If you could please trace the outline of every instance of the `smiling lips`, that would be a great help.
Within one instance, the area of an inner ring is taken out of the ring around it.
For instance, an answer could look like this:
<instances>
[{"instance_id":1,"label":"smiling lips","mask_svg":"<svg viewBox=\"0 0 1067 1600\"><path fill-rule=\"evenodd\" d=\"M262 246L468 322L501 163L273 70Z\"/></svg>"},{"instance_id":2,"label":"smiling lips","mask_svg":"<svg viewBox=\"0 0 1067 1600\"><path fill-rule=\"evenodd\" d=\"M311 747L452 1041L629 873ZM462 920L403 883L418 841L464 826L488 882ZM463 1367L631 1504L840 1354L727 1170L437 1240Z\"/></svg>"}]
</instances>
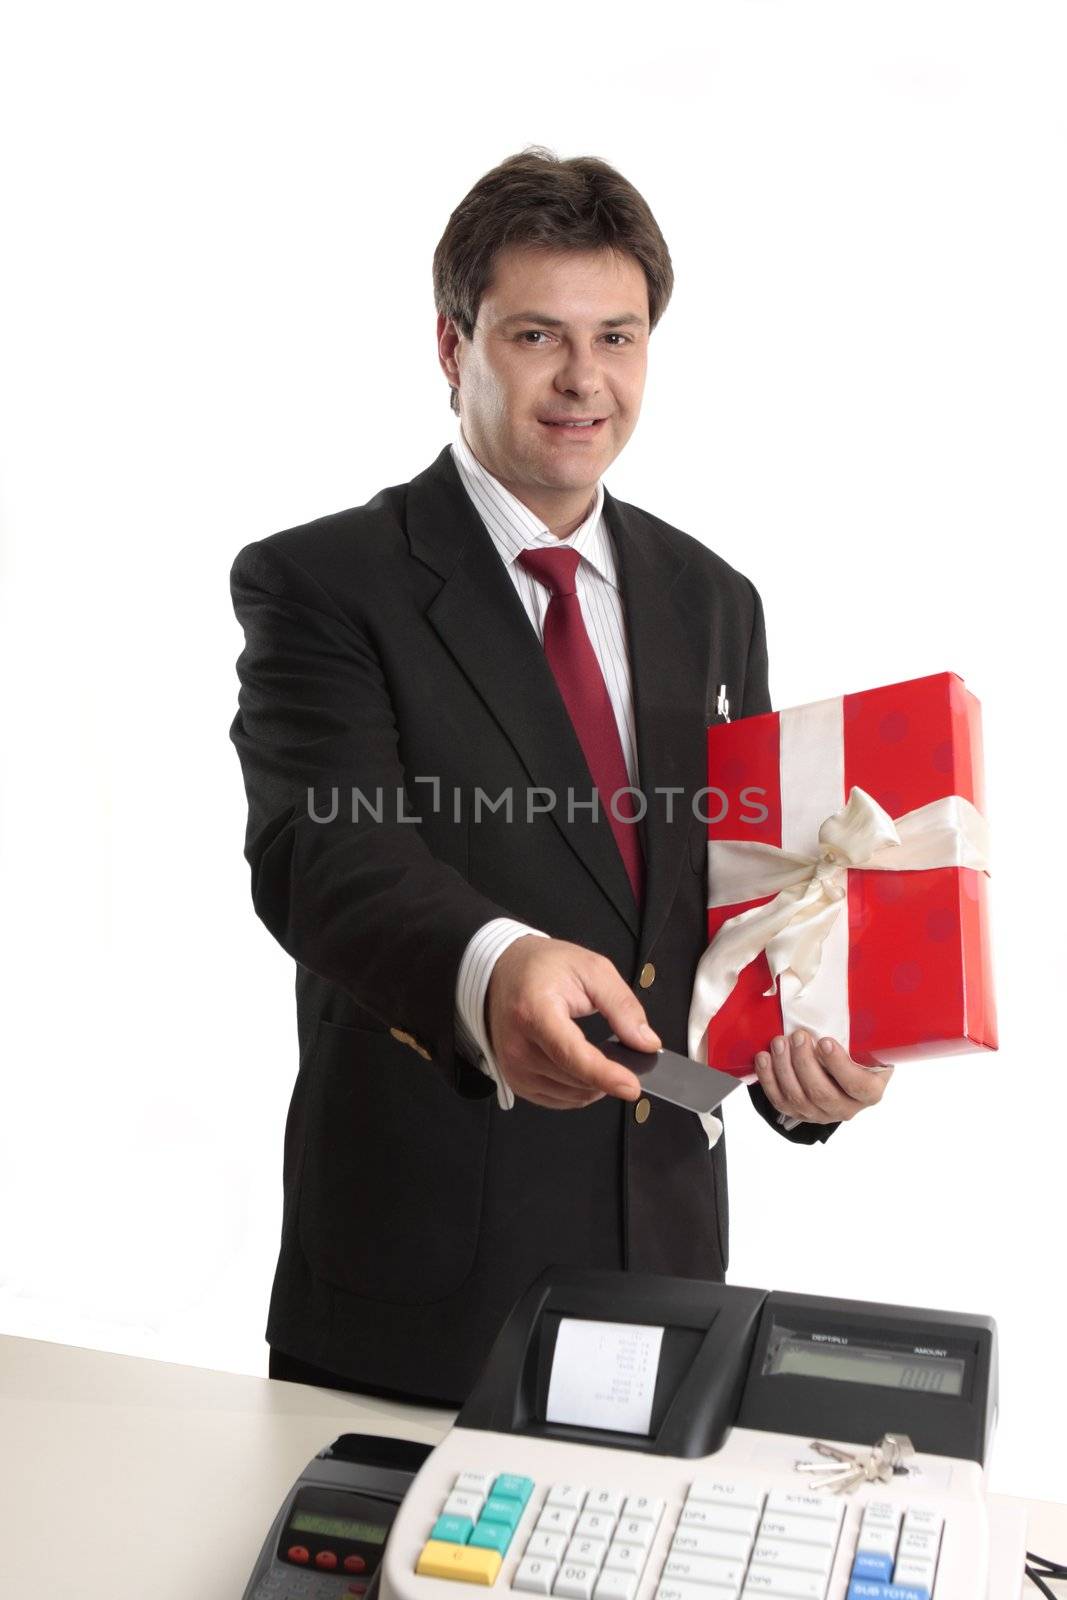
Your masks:
<instances>
[{"instance_id":1,"label":"smiling lips","mask_svg":"<svg viewBox=\"0 0 1067 1600\"><path fill-rule=\"evenodd\" d=\"M544 425L552 427L565 436L576 437L595 434L606 418L601 417L592 419L540 419Z\"/></svg>"}]
</instances>

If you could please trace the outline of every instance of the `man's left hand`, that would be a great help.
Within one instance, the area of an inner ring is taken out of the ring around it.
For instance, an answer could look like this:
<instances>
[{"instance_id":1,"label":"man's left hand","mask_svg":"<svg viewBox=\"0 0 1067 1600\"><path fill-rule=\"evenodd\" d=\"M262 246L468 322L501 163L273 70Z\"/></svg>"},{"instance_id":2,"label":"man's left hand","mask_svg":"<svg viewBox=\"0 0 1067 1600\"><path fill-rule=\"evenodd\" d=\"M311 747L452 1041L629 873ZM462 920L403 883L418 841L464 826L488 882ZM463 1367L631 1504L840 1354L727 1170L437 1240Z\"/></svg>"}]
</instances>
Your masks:
<instances>
[{"instance_id":1,"label":"man's left hand","mask_svg":"<svg viewBox=\"0 0 1067 1600\"><path fill-rule=\"evenodd\" d=\"M840 1043L828 1037L815 1041L805 1029L798 1029L790 1035L775 1037L770 1050L757 1053L754 1064L760 1084L771 1103L780 1112L804 1121L825 1124L849 1120L862 1110L879 1102L894 1068L866 1055L861 1062L852 1059Z\"/></svg>"}]
</instances>

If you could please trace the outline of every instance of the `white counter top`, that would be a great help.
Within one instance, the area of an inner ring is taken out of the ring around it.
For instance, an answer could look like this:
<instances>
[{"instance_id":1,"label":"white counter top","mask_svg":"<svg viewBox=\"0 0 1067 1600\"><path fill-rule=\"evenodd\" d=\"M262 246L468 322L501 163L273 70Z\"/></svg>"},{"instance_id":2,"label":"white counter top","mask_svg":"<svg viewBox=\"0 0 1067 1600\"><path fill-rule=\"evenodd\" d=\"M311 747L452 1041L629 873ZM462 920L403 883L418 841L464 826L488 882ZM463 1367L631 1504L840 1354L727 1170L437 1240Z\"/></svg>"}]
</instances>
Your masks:
<instances>
[{"instance_id":1,"label":"white counter top","mask_svg":"<svg viewBox=\"0 0 1067 1600\"><path fill-rule=\"evenodd\" d=\"M9 1600L64 1594L87 1600L239 1600L262 1543L281 1501L307 1461L342 1432L371 1432L437 1443L455 1414L310 1387L0 1335L0 1595ZM1067 1561L1067 1506L1028 1501L1031 1550Z\"/></svg>"}]
</instances>

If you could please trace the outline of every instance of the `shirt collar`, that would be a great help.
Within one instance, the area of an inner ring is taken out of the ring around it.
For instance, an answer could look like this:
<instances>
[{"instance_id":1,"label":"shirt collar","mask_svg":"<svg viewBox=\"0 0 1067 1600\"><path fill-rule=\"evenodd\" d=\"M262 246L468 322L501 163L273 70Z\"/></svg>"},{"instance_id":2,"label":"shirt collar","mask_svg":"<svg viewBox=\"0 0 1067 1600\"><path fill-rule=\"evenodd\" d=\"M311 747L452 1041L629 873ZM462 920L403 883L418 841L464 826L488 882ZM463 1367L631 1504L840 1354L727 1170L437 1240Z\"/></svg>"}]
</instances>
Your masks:
<instances>
[{"instance_id":1,"label":"shirt collar","mask_svg":"<svg viewBox=\"0 0 1067 1600\"><path fill-rule=\"evenodd\" d=\"M456 435L451 447L461 480L504 561L511 567L522 549L547 545L575 549L611 586L618 587L614 552L603 513L604 489L602 479L597 481L594 501L588 516L572 534L563 539L556 538L545 523L485 468L475 456L463 434L461 426L457 426Z\"/></svg>"}]
</instances>

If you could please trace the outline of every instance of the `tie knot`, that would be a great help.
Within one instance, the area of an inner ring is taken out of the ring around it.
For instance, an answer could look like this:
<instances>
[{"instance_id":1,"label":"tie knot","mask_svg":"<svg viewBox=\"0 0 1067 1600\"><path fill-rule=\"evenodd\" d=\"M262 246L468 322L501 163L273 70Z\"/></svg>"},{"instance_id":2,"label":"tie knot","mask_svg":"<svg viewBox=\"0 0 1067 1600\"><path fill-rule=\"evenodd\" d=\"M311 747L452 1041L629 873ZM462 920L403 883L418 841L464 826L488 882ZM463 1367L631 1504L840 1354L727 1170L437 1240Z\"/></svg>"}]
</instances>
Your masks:
<instances>
[{"instance_id":1,"label":"tie knot","mask_svg":"<svg viewBox=\"0 0 1067 1600\"><path fill-rule=\"evenodd\" d=\"M553 595L567 596L575 593L575 576L581 557L576 549L527 548L520 552L518 559L537 581L549 589Z\"/></svg>"}]
</instances>

